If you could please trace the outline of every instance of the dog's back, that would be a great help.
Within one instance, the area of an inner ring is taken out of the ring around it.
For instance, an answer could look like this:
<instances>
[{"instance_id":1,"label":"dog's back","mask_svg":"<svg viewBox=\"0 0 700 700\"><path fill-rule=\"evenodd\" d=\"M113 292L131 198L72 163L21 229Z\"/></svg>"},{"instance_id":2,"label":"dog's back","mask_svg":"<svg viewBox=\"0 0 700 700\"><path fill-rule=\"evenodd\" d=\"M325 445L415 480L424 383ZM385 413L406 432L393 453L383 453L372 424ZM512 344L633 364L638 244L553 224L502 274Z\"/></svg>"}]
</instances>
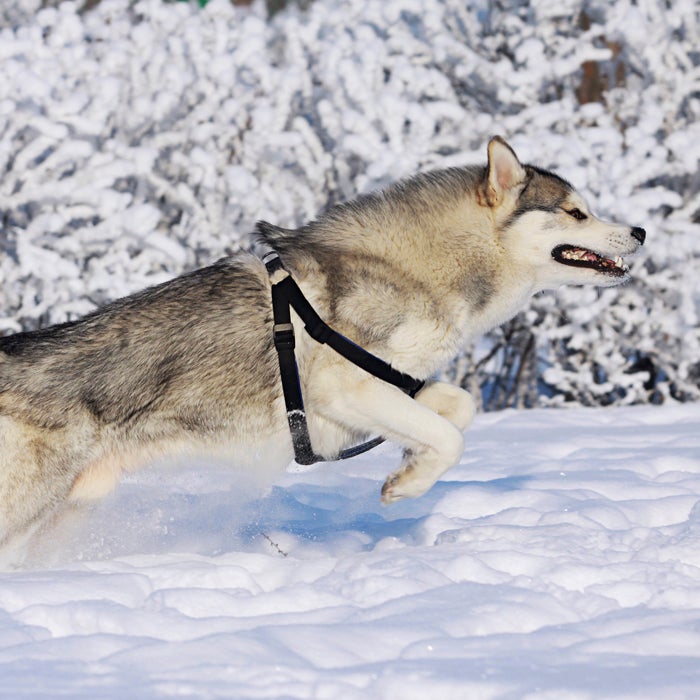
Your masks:
<instances>
[{"instance_id":1,"label":"dog's back","mask_svg":"<svg viewBox=\"0 0 700 700\"><path fill-rule=\"evenodd\" d=\"M239 255L115 302L82 319L45 329L0 338L0 538L69 494L81 473L91 474L91 464L116 464L121 456L138 460L141 445L149 456L154 445L181 442L183 435L193 444L236 439L271 422L275 400L279 394L276 361L269 340L272 332L268 282L263 265L251 256Z\"/></svg>"}]
</instances>

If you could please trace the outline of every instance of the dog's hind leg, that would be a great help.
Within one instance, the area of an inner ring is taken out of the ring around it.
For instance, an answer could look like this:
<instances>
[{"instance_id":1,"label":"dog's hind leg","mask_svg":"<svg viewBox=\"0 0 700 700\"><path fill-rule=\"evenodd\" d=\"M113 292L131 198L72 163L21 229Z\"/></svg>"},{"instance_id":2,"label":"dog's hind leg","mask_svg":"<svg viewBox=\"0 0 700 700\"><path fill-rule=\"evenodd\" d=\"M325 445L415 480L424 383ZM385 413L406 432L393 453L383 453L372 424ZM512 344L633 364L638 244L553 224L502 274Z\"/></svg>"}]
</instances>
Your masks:
<instances>
[{"instance_id":1,"label":"dog's hind leg","mask_svg":"<svg viewBox=\"0 0 700 700\"><path fill-rule=\"evenodd\" d=\"M346 367L339 370L337 365L317 374L314 386L324 388L315 395L312 387L310 394L319 413L352 429L379 434L404 446L406 451L399 469L388 477L382 489L382 502L389 503L407 497L417 497L426 492L438 478L458 461L464 449L463 429L470 422L474 412L473 402L467 392L444 384L429 384L414 400L395 387Z\"/></svg>"},{"instance_id":2,"label":"dog's hind leg","mask_svg":"<svg viewBox=\"0 0 700 700\"><path fill-rule=\"evenodd\" d=\"M0 547L12 537L19 534L38 521L66 498L78 473L83 455L86 450L85 441L63 428L44 428L25 423L8 416L1 416L0 421Z\"/></svg>"}]
</instances>

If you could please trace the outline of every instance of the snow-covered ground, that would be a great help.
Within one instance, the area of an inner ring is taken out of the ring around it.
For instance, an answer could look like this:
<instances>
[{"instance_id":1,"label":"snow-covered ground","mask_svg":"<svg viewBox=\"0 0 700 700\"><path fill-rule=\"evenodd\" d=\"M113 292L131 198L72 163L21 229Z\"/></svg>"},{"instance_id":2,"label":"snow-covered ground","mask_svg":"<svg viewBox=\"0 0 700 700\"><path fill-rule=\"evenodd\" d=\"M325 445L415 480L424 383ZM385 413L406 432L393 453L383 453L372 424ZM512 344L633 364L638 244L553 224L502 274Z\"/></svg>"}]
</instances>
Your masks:
<instances>
[{"instance_id":1,"label":"snow-covered ground","mask_svg":"<svg viewBox=\"0 0 700 700\"><path fill-rule=\"evenodd\" d=\"M700 681L700 404L671 406L492 413L478 416L461 463L423 498L382 508L378 498L381 481L399 457L390 448L346 462L289 472L266 489L222 467L195 465L147 470L129 480L91 512L57 525L29 570L0 574L0 697L7 698L388 698L518 698L695 698Z\"/></svg>"}]
</instances>

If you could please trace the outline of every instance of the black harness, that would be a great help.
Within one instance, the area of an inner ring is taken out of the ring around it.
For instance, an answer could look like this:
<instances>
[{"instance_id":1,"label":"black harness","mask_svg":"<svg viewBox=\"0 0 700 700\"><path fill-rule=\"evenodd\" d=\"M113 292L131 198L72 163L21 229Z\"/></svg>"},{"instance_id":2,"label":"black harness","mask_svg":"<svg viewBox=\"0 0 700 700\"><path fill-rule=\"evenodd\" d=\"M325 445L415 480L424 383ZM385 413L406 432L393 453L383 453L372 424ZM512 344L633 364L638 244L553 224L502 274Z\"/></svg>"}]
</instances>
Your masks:
<instances>
[{"instance_id":1,"label":"black harness","mask_svg":"<svg viewBox=\"0 0 700 700\"><path fill-rule=\"evenodd\" d=\"M291 318L290 307L294 310L304 323L306 332L319 343L326 344L350 362L376 377L399 388L413 398L426 383L393 368L390 364L373 355L327 325L315 311L289 273L283 266L279 256L274 250L263 255L262 259L271 278L282 276L275 274L282 271L285 276L272 283L273 339L278 356L284 398L296 462L304 466L326 460L315 453L311 444L302 396L298 369L294 352L295 340ZM342 451L337 455L336 459L346 459L363 453L384 442L384 438L379 437Z\"/></svg>"}]
</instances>

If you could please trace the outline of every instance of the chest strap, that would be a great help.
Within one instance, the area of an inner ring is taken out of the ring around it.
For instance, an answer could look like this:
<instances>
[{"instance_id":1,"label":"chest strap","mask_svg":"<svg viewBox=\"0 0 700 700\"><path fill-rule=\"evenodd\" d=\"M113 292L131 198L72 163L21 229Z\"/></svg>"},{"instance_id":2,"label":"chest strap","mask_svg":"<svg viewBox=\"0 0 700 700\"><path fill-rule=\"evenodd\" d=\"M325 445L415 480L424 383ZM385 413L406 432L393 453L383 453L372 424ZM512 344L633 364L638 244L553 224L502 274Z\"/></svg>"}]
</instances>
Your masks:
<instances>
[{"instance_id":1,"label":"chest strap","mask_svg":"<svg viewBox=\"0 0 700 700\"><path fill-rule=\"evenodd\" d=\"M295 341L290 309L294 310L304 323L305 331L317 342L328 345L336 352L352 363L379 379L397 387L413 398L426 383L397 370L388 363L370 353L330 327L320 318L289 273L284 268L278 254L274 251L268 251L262 259L271 278L282 278L272 283L273 339L278 356L283 392L296 463L307 465L326 460L314 452L310 440L294 349ZM336 459L347 459L363 453L384 442L384 437L378 437L342 451L337 455ZM278 272L286 273L282 276Z\"/></svg>"}]
</instances>

